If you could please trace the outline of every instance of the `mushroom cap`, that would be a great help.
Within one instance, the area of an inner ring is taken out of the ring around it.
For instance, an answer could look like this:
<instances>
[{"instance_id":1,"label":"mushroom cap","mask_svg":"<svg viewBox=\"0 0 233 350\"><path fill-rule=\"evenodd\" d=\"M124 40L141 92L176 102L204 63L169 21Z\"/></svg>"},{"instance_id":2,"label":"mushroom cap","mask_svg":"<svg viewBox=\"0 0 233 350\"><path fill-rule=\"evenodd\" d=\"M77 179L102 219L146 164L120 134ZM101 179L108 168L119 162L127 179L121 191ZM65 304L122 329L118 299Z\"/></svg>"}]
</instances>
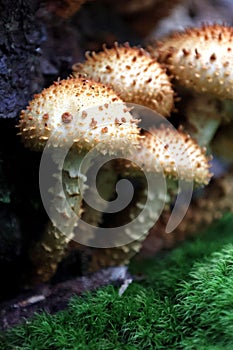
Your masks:
<instances>
[{"instance_id":1,"label":"mushroom cap","mask_svg":"<svg viewBox=\"0 0 233 350\"><path fill-rule=\"evenodd\" d=\"M141 104L146 106L165 116L169 116L174 102L174 95L169 78L158 62L150 57L150 54L141 48L131 47L127 44L123 46L119 46L115 44L114 48L108 49L104 46L102 51L98 53L86 54L87 60L82 64L75 64L73 67L73 73L75 76L82 74L93 79L109 85L118 93L124 101L137 104Z\"/></svg>"},{"instance_id":2,"label":"mushroom cap","mask_svg":"<svg viewBox=\"0 0 233 350\"><path fill-rule=\"evenodd\" d=\"M62 146L67 143L76 143L78 149L90 149L98 143L103 142L105 148L109 150L122 149L130 144L137 144L139 131L136 120L132 116L120 98L109 88L97 82L82 78L72 78L56 82L48 88L44 89L40 94L35 95L26 110L21 111L19 124L20 132L22 139L26 146L36 150L42 150L50 137L53 137L53 146Z\"/></svg>"},{"instance_id":3,"label":"mushroom cap","mask_svg":"<svg viewBox=\"0 0 233 350\"><path fill-rule=\"evenodd\" d=\"M145 138L140 141L141 146L139 151L134 156L134 161L136 165L141 167L144 171L149 172L159 173L163 172L168 177L188 181L193 181L197 184L202 185L208 184L212 174L209 171L210 166L209 162L210 158L205 155L205 149L200 147L191 137L180 130L174 130L176 129L166 127L162 125L158 129L152 128L147 132L145 132ZM132 164L128 164L128 167L133 167ZM131 168L130 171L134 171Z\"/></svg>"},{"instance_id":4,"label":"mushroom cap","mask_svg":"<svg viewBox=\"0 0 233 350\"><path fill-rule=\"evenodd\" d=\"M233 28L227 26L217 25L205 25L199 28L192 28L188 29L183 32L178 32L163 40L157 44L157 47L150 47L149 50L154 58L155 56L160 63L164 63L173 76L183 85L191 88L199 92L207 92L224 99L233 99L233 49L232 45L233 41Z\"/></svg>"}]
</instances>

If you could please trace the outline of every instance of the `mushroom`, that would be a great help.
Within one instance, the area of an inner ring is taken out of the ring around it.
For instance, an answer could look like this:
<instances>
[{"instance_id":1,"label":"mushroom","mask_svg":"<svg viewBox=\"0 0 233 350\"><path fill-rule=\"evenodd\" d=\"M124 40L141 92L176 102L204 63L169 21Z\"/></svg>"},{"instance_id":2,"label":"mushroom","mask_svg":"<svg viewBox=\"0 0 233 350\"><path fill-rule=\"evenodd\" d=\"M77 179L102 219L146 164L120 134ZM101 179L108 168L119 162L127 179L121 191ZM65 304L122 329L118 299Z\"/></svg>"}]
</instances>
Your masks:
<instances>
[{"instance_id":1,"label":"mushroom","mask_svg":"<svg viewBox=\"0 0 233 350\"><path fill-rule=\"evenodd\" d=\"M146 106L165 116L169 116L173 106L174 94L168 77L157 61L151 58L149 53L141 48L131 47L127 44L120 46L116 42L114 47L108 50L104 44L103 51L96 53L86 53L86 60L83 64L78 63L73 66L73 76L83 75L109 85L118 93L124 101L132 103L139 104Z\"/></svg>"},{"instance_id":2,"label":"mushroom","mask_svg":"<svg viewBox=\"0 0 233 350\"><path fill-rule=\"evenodd\" d=\"M143 241L146 239L149 230L158 219L163 209L164 205L167 206L173 202L178 190L177 182L181 180L200 187L209 183L211 176L209 169L209 158L205 154L205 150L200 148L198 144L191 137L180 130L176 130L162 125L158 129L152 128L143 134L145 138L140 141L141 146L138 152L133 156L134 162L124 160L117 162L118 170L121 176L136 180L138 189L138 195L132 202L124 213L118 213L115 218L115 222L124 236L129 236L131 239L129 244L109 249L96 250L90 259L91 261L89 268L92 271L111 265L127 264L132 256L136 254L141 249ZM154 183L156 187L151 188L148 184L147 179L155 179ZM166 189L162 185L161 179L166 179ZM127 223L132 220L135 220L130 228ZM149 197L149 204L144 203ZM144 209L143 213L140 212Z\"/></svg>"},{"instance_id":3,"label":"mushroom","mask_svg":"<svg viewBox=\"0 0 233 350\"><path fill-rule=\"evenodd\" d=\"M134 220L132 226L122 225L119 236L114 243L115 248L94 251L90 269L94 270L97 266L106 266L126 263L133 254L137 253L150 228L158 218L164 203L170 201L169 195L159 186L155 189L155 193L149 188L142 173L133 163L138 164L149 178L158 176L163 179L163 173L173 181L168 180L168 188L174 192L174 180L182 179L199 184L207 184L210 177L208 160L205 156L203 151L191 138L180 131L171 130L164 127L145 133L143 143L137 124L120 98L109 88L99 83L83 78L72 78L55 83L34 97L25 111L21 112L19 125L22 138L25 145L35 150L43 150L47 141L51 140L51 146L56 150L71 144L72 146L63 164L63 177L64 193L53 188L55 210L58 216L63 216L63 227L69 227L64 232L59 230L53 223L49 223L41 239L31 251L31 258L37 269L37 282L46 281L53 275L58 264L64 256L69 242L73 239L76 222L70 223L70 215L66 208L68 203L78 216L84 215L89 216L94 213L84 205L77 180L81 180L85 185L87 172L90 167L84 172L80 169L80 164L88 151L99 144L98 151L103 154L108 153L114 155L116 151L126 151L132 161L122 161L126 166L125 174L122 169L120 161L116 161L116 170L112 166L103 169L104 178L100 184L110 179L110 186L106 191L107 197L115 185L117 174L134 179L140 184L136 198L128 208L128 220ZM92 233L87 232L87 242L94 247ZM94 222L99 224L101 216L93 214ZM149 198L149 206L144 205L147 198ZM78 230L82 232L82 225L78 225ZM150 132L157 137L150 137ZM56 161L56 152L53 159Z\"/></svg>"},{"instance_id":4,"label":"mushroom","mask_svg":"<svg viewBox=\"0 0 233 350\"><path fill-rule=\"evenodd\" d=\"M79 217L82 212L82 201L78 180L85 184L86 176L80 170L80 164L88 151L98 144L98 151L103 154L107 152L114 155L116 151L128 152L138 144L140 138L137 124L120 98L109 88L99 83L83 78L72 78L56 82L48 88L37 94L26 109L21 112L19 124L21 138L25 146L37 151L42 151L48 141L54 150L52 159L59 164L59 149L66 147L71 148L63 164L63 178L65 194L56 188L52 189L54 196L53 204L58 217L63 217L65 232L61 232L53 223L49 223L41 239L31 251L31 258L37 269L37 281L46 281L53 275L58 264L64 256L67 245L74 236L74 227L76 223L71 221L70 214L67 210L67 201ZM114 173L109 171L109 178L113 177L115 182Z\"/></svg>"},{"instance_id":5,"label":"mushroom","mask_svg":"<svg viewBox=\"0 0 233 350\"><path fill-rule=\"evenodd\" d=\"M231 108L232 110L233 89L232 84L233 78L231 64L232 66L233 53L232 42L233 28L222 25L206 25L199 28L195 28L187 29L183 32L174 34L151 47L149 49L153 57L157 58L159 62L164 64L168 70L173 76L180 86L188 88L197 93L194 97L193 105L199 105L196 114L194 109L191 114L187 111L186 116L195 131L193 135L199 140L199 130L200 132L200 143L203 145L208 145L222 119L222 111L226 112L227 119L232 118ZM211 109L211 114L205 105L204 98L210 101ZM203 127L205 129L204 134L208 135L207 139L203 141ZM192 127L187 127L188 131L192 134ZM205 119L205 126L203 126L203 118Z\"/></svg>"}]
</instances>

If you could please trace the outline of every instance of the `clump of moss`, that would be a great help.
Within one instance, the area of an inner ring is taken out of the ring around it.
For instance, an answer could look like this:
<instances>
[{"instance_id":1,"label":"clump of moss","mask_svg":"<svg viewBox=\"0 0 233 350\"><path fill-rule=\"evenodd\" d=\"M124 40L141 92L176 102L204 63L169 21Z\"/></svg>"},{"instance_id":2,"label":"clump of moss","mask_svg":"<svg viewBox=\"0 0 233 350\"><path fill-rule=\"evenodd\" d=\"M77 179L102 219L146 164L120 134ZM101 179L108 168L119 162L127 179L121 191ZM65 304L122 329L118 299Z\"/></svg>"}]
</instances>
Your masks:
<instances>
[{"instance_id":1,"label":"clump of moss","mask_svg":"<svg viewBox=\"0 0 233 350\"><path fill-rule=\"evenodd\" d=\"M233 345L233 283L233 245L232 243L225 246L221 251L213 253L210 257L201 262L196 263L190 273L190 280L181 283L177 297L177 305L176 309L183 321L183 334L186 336L182 342L184 349L193 344L197 343L198 346L203 346L210 343L221 346Z\"/></svg>"},{"instance_id":2,"label":"clump of moss","mask_svg":"<svg viewBox=\"0 0 233 350\"><path fill-rule=\"evenodd\" d=\"M22 325L7 331L1 338L2 349L21 349L25 350L60 349L110 349L168 349L229 350L233 348L233 318L232 314L233 304L233 236L232 231L233 215L228 215L204 235L191 242L187 242L164 257L158 257L142 265L134 265L134 272L143 271L145 279L131 284L121 298L118 294L118 290L112 286L108 286L93 293L88 293L81 297L73 297L67 309L54 315L43 313Z\"/></svg>"}]
</instances>

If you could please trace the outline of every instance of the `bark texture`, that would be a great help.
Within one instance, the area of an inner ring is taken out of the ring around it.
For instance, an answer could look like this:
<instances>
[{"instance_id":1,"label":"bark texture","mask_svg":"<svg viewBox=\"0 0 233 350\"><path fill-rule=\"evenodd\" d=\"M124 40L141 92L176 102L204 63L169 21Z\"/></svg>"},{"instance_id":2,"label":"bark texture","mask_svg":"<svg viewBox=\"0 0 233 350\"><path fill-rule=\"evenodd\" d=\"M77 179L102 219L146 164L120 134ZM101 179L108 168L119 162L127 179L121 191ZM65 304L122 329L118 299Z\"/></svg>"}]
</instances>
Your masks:
<instances>
[{"instance_id":1,"label":"bark texture","mask_svg":"<svg viewBox=\"0 0 233 350\"><path fill-rule=\"evenodd\" d=\"M35 15L37 8L37 1L23 0L0 0L0 68L0 118L13 118L17 116L20 110L26 106L28 101L32 96L36 92L42 87L42 76L40 72L38 54L43 35L40 26L35 19Z\"/></svg>"}]
</instances>

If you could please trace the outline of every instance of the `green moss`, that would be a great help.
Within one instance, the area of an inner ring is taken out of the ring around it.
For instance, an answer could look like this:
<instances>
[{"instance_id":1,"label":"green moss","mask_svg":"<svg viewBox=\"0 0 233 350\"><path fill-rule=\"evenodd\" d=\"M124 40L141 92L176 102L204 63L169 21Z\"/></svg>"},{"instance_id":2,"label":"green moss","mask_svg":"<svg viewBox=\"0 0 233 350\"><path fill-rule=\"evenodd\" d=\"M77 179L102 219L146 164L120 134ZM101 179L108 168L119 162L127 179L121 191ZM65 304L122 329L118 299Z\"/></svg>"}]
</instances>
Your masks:
<instances>
[{"instance_id":1,"label":"green moss","mask_svg":"<svg viewBox=\"0 0 233 350\"><path fill-rule=\"evenodd\" d=\"M233 348L233 216L229 214L202 236L195 240L186 243L163 257L159 257L142 264L134 264L133 272L143 272L145 278L140 282L133 282L122 296L118 297L118 290L112 286L105 287L93 293L88 293L81 297L73 297L67 309L52 316L45 313L36 316L33 320L11 330L5 333L0 340L3 345L2 349L21 349L25 350L80 349L96 350L115 349L169 349L228 350Z\"/></svg>"}]
</instances>

